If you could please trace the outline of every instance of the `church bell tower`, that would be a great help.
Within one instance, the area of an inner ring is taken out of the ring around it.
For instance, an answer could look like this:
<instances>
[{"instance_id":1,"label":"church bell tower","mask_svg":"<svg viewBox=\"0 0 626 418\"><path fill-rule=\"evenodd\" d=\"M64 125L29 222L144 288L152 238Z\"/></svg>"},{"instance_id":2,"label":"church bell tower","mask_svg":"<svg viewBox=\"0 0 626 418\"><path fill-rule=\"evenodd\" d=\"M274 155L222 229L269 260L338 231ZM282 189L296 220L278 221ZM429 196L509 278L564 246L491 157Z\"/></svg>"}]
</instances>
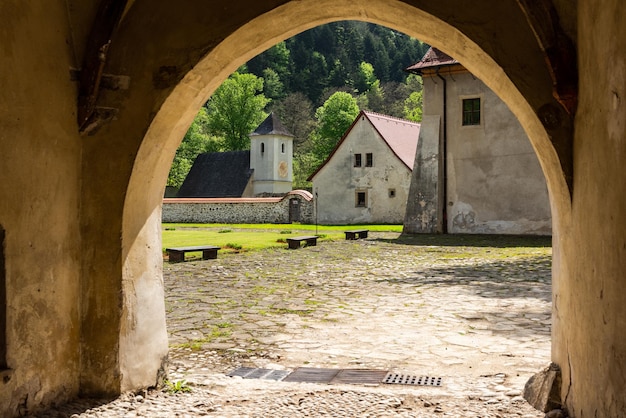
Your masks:
<instances>
[{"instance_id":1,"label":"church bell tower","mask_svg":"<svg viewBox=\"0 0 626 418\"><path fill-rule=\"evenodd\" d=\"M252 187L254 196L283 195L292 190L293 171L293 135L285 129L276 115L272 112L259 126L255 131L250 134L251 143L250 154L250 167L253 171Z\"/></svg>"}]
</instances>

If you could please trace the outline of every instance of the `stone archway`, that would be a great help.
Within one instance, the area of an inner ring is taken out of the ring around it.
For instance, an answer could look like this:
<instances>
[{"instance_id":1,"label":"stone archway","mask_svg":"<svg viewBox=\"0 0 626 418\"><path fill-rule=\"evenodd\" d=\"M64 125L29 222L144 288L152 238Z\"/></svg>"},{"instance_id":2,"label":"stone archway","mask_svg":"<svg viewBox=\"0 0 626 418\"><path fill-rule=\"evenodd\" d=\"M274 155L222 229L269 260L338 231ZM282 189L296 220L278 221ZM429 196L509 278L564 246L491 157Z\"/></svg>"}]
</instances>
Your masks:
<instances>
[{"instance_id":1,"label":"stone archway","mask_svg":"<svg viewBox=\"0 0 626 418\"><path fill-rule=\"evenodd\" d=\"M620 0L474 0L470 7L457 0L317 0L232 0L227 2L146 0L101 0L97 2L52 2L44 7L26 2L2 2L1 55L3 59L0 132L4 198L0 207L0 221L5 229L7 361L0 407L5 415L16 415L75 396L109 394L153 384L167 350L161 283L158 224L161 193L170 160L196 109L230 72L257 52L299 31L335 19L357 19L379 23L421 38L455 56L502 97L524 126L541 162L550 190L554 229L552 360L563 368L562 398L571 416L622 416L626 410L626 341L621 336L626 330L625 280L626 258L626 183L622 166L626 158L626 72L626 12ZM75 75L88 55L97 70L125 83L110 83L91 98L108 123L82 137L76 124L79 87ZM88 42L104 19L96 19L98 5L113 5L122 9L112 38L105 34L105 45Z\"/></svg>"},{"instance_id":2,"label":"stone archway","mask_svg":"<svg viewBox=\"0 0 626 418\"><path fill-rule=\"evenodd\" d=\"M289 3L259 15L233 32L189 70L164 101L148 128L137 154L126 194L122 227L124 311L120 341L120 367L123 377L122 390L150 384L167 350L161 279L160 254L160 214L162 192L175 150L198 109L223 80L233 71L250 58L278 42L304 30L326 22L351 19L368 21L396 29L442 49L460 60L504 100L521 122L537 152L548 182L554 219L568 211L569 194L568 187L556 150L532 106L497 62L477 44L458 29L430 14L404 3L389 0L352 2L338 2L334 0ZM536 77L539 85L549 82L546 72L543 77ZM151 346L150 356L138 347ZM528 29L526 35L532 37Z\"/></svg>"}]
</instances>

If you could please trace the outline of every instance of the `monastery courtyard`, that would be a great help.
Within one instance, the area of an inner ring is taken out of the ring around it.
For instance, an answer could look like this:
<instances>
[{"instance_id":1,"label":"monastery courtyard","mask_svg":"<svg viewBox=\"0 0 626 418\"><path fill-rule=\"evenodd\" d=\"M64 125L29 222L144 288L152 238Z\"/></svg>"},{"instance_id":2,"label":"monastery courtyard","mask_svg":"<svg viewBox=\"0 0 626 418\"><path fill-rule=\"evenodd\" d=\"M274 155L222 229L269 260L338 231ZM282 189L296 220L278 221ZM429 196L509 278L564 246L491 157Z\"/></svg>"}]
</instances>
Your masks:
<instances>
[{"instance_id":1,"label":"monastery courtyard","mask_svg":"<svg viewBox=\"0 0 626 418\"><path fill-rule=\"evenodd\" d=\"M549 238L434 236L401 237L396 233L370 233L369 238L352 241L319 241L317 246L294 250L278 249L236 254L219 253L218 259L163 264L169 337L171 342L169 380L192 390L173 394L154 390L121 397L110 402L82 400L41 415L47 417L65 416L80 417L408 417L543 417L520 396L527 379L550 363L551 278L551 251ZM267 376L284 376L298 368L363 369L434 378L441 386L364 382L298 382L267 378L247 378L226 376L242 367L276 370Z\"/></svg>"}]
</instances>

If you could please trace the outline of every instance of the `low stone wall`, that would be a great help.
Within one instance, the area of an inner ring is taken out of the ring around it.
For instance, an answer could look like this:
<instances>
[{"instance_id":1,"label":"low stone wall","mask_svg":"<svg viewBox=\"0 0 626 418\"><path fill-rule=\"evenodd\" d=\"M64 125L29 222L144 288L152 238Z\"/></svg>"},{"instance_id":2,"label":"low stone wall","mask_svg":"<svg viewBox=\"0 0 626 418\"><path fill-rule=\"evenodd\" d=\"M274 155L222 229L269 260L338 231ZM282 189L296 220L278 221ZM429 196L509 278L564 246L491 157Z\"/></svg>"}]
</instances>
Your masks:
<instances>
[{"instance_id":1,"label":"low stone wall","mask_svg":"<svg viewBox=\"0 0 626 418\"><path fill-rule=\"evenodd\" d=\"M305 191L294 191L281 198L167 198L163 200L162 219L163 223L290 223L290 205L293 200L298 200L297 206L299 213L299 222L314 224L314 206L311 194Z\"/></svg>"}]
</instances>

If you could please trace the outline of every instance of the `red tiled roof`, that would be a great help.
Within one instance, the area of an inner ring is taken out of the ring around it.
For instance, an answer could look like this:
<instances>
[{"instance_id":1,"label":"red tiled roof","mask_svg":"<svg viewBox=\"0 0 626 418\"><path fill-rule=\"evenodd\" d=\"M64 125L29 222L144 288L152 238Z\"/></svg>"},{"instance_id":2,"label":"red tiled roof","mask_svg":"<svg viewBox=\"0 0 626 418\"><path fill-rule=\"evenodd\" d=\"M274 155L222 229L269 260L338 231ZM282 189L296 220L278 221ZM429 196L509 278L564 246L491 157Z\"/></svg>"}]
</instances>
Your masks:
<instances>
[{"instance_id":1,"label":"red tiled roof","mask_svg":"<svg viewBox=\"0 0 626 418\"><path fill-rule=\"evenodd\" d=\"M382 139L401 162L405 164L408 169L412 171L413 167L420 129L421 124L402 119L367 111L361 111L357 116L350 127L344 134L333 150L324 162L308 177L307 181L312 181L313 177L331 160L335 153L344 141L359 119L364 115L379 134Z\"/></svg>"},{"instance_id":2,"label":"red tiled roof","mask_svg":"<svg viewBox=\"0 0 626 418\"><path fill-rule=\"evenodd\" d=\"M395 155L412 171L420 130L421 124L402 119L371 112L363 112L367 117L383 139L388 145Z\"/></svg>"},{"instance_id":3,"label":"red tiled roof","mask_svg":"<svg viewBox=\"0 0 626 418\"><path fill-rule=\"evenodd\" d=\"M422 58L419 62L411 66L406 68L405 71L416 73L419 73L420 70L426 68L432 68L456 64L459 64L459 62L453 58L439 50L435 48L431 47Z\"/></svg>"}]
</instances>

